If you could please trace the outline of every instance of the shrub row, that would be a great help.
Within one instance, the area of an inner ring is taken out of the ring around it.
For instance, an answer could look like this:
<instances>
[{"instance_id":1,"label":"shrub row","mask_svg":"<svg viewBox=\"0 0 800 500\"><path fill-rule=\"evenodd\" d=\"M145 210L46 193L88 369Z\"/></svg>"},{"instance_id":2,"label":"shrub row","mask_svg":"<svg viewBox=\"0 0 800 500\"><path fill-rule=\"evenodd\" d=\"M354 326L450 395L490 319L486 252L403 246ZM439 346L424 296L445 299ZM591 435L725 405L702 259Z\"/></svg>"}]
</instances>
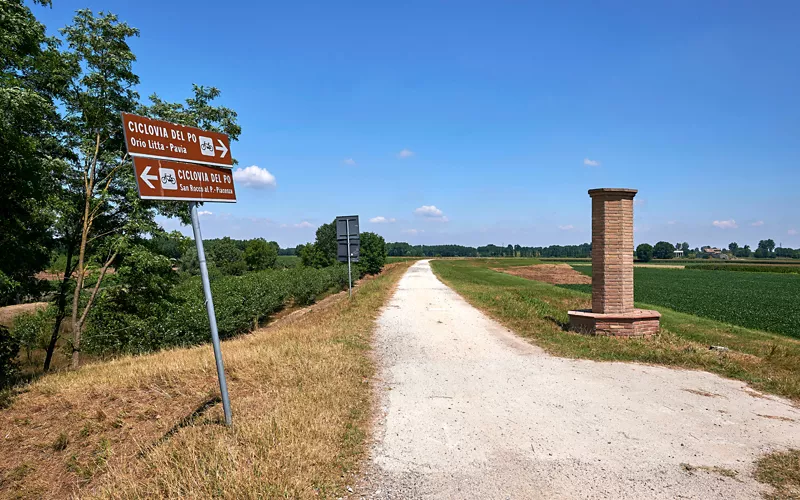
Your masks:
<instances>
[{"instance_id":1,"label":"shrub row","mask_svg":"<svg viewBox=\"0 0 800 500\"><path fill-rule=\"evenodd\" d=\"M800 274L800 266L761 265L759 264L750 265L744 264L691 264L684 267L688 269L715 271L733 271L746 272L769 273L794 274Z\"/></svg>"},{"instance_id":2,"label":"shrub row","mask_svg":"<svg viewBox=\"0 0 800 500\"><path fill-rule=\"evenodd\" d=\"M200 277L192 277L177 285L168 298L155 298L147 316L121 311L111 295L101 298L93 310L82 344L83 350L95 354L124 353L141 353L169 347L191 345L206 342L210 339L210 330ZM253 272L240 276L222 276L212 281L211 285L220 337L224 339L249 331L290 302L299 305L309 305L325 292L346 289L348 284L347 266L337 265L321 269L302 267L290 269ZM361 276L360 268L353 267L353 280Z\"/></svg>"}]
</instances>

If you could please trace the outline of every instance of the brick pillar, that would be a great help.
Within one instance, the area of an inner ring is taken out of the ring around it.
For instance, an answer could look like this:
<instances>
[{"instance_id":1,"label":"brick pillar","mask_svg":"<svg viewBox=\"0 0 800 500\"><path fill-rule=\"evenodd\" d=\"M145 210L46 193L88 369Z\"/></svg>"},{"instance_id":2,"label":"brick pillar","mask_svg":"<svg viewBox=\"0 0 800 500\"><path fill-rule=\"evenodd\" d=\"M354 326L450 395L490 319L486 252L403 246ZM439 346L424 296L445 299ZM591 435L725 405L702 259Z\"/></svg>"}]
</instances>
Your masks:
<instances>
[{"instance_id":1,"label":"brick pillar","mask_svg":"<svg viewBox=\"0 0 800 500\"><path fill-rule=\"evenodd\" d=\"M634 241L633 236L633 199L638 190L631 189L601 188L589 190L589 194L592 199L592 312L601 314L626 313L634 311L633 266Z\"/></svg>"}]
</instances>

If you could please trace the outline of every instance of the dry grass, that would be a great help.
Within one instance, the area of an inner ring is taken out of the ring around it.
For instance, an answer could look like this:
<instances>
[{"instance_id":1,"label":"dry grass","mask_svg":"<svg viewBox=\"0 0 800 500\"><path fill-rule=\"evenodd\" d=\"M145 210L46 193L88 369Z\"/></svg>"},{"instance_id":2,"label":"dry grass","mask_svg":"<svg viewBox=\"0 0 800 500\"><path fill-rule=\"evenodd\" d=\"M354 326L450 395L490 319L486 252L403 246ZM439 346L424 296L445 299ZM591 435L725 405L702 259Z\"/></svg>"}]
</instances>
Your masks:
<instances>
[{"instance_id":1,"label":"dry grass","mask_svg":"<svg viewBox=\"0 0 800 500\"><path fill-rule=\"evenodd\" d=\"M88 365L78 371L48 375L33 383L9 408L0 412L2 464L0 468L0 492L7 497L63 497L71 495L113 497L224 497L228 498L336 496L342 492L363 453L370 406L369 380L373 370L367 351L375 317L409 263L391 264L381 277L363 283L351 302L344 293L330 299L327 306L315 306L307 313L223 344L234 422L232 430L220 425L221 413L212 350L208 345Z\"/></svg>"},{"instance_id":2,"label":"dry grass","mask_svg":"<svg viewBox=\"0 0 800 500\"><path fill-rule=\"evenodd\" d=\"M687 392L706 397L709 397L713 398L718 397L722 397L721 395L714 393L708 392L703 390L695 389L681 389L686 392Z\"/></svg>"},{"instance_id":3,"label":"dry grass","mask_svg":"<svg viewBox=\"0 0 800 500\"><path fill-rule=\"evenodd\" d=\"M777 499L800 499L800 450L789 450L787 451L777 452L766 455L759 460L756 464L755 476L757 480L773 486L774 491L767 495L768 498Z\"/></svg>"},{"instance_id":4,"label":"dry grass","mask_svg":"<svg viewBox=\"0 0 800 500\"><path fill-rule=\"evenodd\" d=\"M17 315L27 312L32 312L47 306L48 302L34 302L30 303L20 304L0 307L0 325L11 327L13 320Z\"/></svg>"},{"instance_id":5,"label":"dry grass","mask_svg":"<svg viewBox=\"0 0 800 500\"><path fill-rule=\"evenodd\" d=\"M716 466L696 466L686 463L680 464L684 470L690 474L692 474L698 471L703 471L708 473L712 473L716 474L733 479L734 479L738 476L738 472L734 470L728 468Z\"/></svg>"}]
</instances>

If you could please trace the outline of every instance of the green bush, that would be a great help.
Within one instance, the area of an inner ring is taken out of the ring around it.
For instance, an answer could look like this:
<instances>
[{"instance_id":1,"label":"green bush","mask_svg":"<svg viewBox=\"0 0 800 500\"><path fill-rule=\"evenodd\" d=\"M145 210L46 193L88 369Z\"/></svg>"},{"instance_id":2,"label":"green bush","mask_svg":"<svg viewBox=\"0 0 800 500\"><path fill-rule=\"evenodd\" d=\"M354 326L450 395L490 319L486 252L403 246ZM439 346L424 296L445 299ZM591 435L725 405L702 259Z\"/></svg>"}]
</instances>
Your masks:
<instances>
[{"instance_id":1,"label":"green bush","mask_svg":"<svg viewBox=\"0 0 800 500\"><path fill-rule=\"evenodd\" d=\"M10 333L8 329L0 325L0 389L4 388L10 385L15 381L18 370L16 359L20 348L19 341Z\"/></svg>"},{"instance_id":2,"label":"green bush","mask_svg":"<svg viewBox=\"0 0 800 500\"><path fill-rule=\"evenodd\" d=\"M83 339L83 350L97 354L126 353L141 353L174 346L185 346L206 342L210 339L209 325L200 277L190 277L174 287L169 296L157 302L147 313L126 311L115 302L111 293L102 295L93 310ZM211 281L218 329L221 338L229 338L249 331L279 310L291 299L298 305L309 305L327 291L347 289L347 266L336 265L320 269L300 267L294 269L274 270L247 273L241 276L222 276ZM360 277L359 270L354 268L354 279Z\"/></svg>"},{"instance_id":3,"label":"green bush","mask_svg":"<svg viewBox=\"0 0 800 500\"><path fill-rule=\"evenodd\" d=\"M32 351L36 349L46 349L48 345L54 324L55 318L55 308L51 307L47 307L32 312L28 312L20 314L14 318L11 330L12 334L19 343L19 347L25 351L28 361L30 359Z\"/></svg>"}]
</instances>

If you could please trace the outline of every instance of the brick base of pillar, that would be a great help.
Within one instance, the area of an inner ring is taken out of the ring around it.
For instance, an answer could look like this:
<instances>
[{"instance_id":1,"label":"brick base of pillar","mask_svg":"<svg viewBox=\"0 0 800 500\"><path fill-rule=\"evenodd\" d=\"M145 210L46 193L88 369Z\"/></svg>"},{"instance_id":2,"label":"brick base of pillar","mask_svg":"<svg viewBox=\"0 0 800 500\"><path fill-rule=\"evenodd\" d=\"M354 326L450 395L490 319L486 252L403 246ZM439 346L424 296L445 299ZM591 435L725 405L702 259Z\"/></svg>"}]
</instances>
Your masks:
<instances>
[{"instance_id":1,"label":"brick base of pillar","mask_svg":"<svg viewBox=\"0 0 800 500\"><path fill-rule=\"evenodd\" d=\"M652 310L635 309L627 313L614 313L608 314L594 313L590 310L578 310L568 311L570 322L570 329L577 332L592 335L628 337L652 337L658 333L661 313Z\"/></svg>"}]
</instances>

